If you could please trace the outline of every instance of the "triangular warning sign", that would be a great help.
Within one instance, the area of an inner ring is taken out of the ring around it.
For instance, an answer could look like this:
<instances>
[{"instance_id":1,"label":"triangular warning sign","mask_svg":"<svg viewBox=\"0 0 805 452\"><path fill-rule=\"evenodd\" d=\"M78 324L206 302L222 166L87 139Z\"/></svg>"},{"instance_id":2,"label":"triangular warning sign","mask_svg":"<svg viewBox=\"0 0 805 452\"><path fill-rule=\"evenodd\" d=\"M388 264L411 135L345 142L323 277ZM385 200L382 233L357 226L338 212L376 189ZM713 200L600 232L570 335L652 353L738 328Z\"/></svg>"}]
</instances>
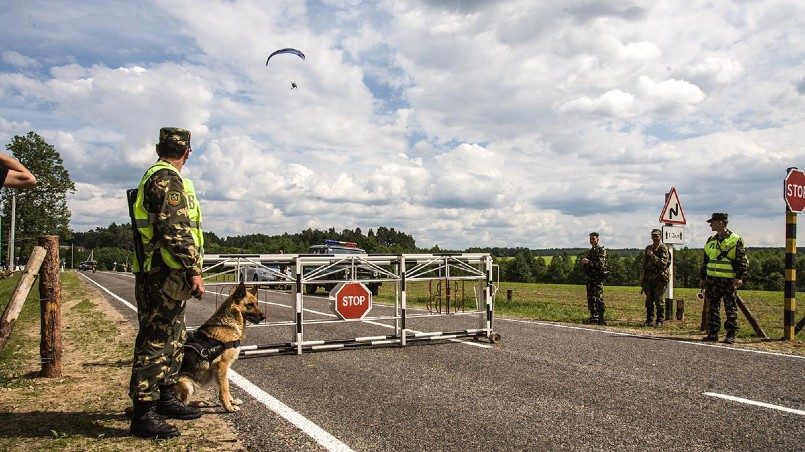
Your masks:
<instances>
[{"instance_id":1,"label":"triangular warning sign","mask_svg":"<svg viewBox=\"0 0 805 452\"><path fill-rule=\"evenodd\" d=\"M686 219L676 190L673 186L670 192L666 194L665 204L661 213L659 220L661 223L672 224L686 224Z\"/></svg>"}]
</instances>

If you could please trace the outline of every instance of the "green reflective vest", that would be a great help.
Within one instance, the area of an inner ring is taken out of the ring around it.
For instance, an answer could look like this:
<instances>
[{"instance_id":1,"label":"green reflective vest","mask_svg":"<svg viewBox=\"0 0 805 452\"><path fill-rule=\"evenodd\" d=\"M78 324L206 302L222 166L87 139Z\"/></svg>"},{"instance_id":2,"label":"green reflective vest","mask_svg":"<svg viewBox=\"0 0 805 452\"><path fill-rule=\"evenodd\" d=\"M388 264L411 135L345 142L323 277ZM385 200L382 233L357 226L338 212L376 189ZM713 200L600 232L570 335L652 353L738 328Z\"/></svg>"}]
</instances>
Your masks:
<instances>
[{"instance_id":1,"label":"green reflective vest","mask_svg":"<svg viewBox=\"0 0 805 452\"><path fill-rule=\"evenodd\" d=\"M722 278L735 278L735 274L732 263L736 256L736 250L738 242L741 238L738 234L733 232L719 243L716 235L709 238L704 250L708 258L706 270L707 276Z\"/></svg>"},{"instance_id":2,"label":"green reflective vest","mask_svg":"<svg viewBox=\"0 0 805 452\"><path fill-rule=\"evenodd\" d=\"M144 205L144 187L149 178L156 172L163 169L167 169L182 177L178 170L172 165L160 159L146 171L138 187L137 197L133 207L136 226L140 234L144 250L144 262L141 269L145 272L150 271L154 251L159 249L163 262L172 269L181 269L185 267L170 252L168 248L159 240L154 238L154 225L156 214L147 212ZM188 207L188 215L190 220L191 234L196 248L203 257L203 236L201 228L201 212L192 181L186 178L182 178L184 191ZM132 269L136 274L141 268L135 253Z\"/></svg>"}]
</instances>

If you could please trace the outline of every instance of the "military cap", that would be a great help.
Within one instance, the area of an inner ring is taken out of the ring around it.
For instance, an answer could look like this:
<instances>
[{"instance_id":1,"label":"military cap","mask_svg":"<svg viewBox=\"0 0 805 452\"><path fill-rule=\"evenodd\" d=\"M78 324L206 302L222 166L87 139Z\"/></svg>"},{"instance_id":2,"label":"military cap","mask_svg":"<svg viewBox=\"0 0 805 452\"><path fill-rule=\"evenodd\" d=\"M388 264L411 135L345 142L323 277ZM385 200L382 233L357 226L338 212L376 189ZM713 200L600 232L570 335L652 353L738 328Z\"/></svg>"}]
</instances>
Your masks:
<instances>
[{"instance_id":1,"label":"military cap","mask_svg":"<svg viewBox=\"0 0 805 452\"><path fill-rule=\"evenodd\" d=\"M191 132L185 129L172 127L164 127L160 129L159 136L159 145L170 144L182 146L190 146L190 140Z\"/></svg>"},{"instance_id":2,"label":"military cap","mask_svg":"<svg viewBox=\"0 0 805 452\"><path fill-rule=\"evenodd\" d=\"M657 228L653 229L652 229L651 233L652 237L654 235L662 235L662 231L659 229L655 229Z\"/></svg>"},{"instance_id":3,"label":"military cap","mask_svg":"<svg viewBox=\"0 0 805 452\"><path fill-rule=\"evenodd\" d=\"M592 232L588 235L591 236L599 237L599 233L597 232Z\"/></svg>"},{"instance_id":4,"label":"military cap","mask_svg":"<svg viewBox=\"0 0 805 452\"><path fill-rule=\"evenodd\" d=\"M722 220L720 221L728 222L728 214L726 213L713 213L711 219L707 220L708 223L715 221Z\"/></svg>"}]
</instances>

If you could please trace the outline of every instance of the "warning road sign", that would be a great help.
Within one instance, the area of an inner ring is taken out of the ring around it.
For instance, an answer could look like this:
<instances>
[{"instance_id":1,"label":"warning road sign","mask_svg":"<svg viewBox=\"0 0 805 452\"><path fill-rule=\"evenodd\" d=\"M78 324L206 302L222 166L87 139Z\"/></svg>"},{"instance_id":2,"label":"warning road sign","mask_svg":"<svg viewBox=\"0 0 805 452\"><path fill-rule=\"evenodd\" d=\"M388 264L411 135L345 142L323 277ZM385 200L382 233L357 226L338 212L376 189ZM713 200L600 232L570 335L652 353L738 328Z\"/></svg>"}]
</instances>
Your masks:
<instances>
[{"instance_id":1,"label":"warning road sign","mask_svg":"<svg viewBox=\"0 0 805 452\"><path fill-rule=\"evenodd\" d=\"M672 224L686 224L685 216L677 193L675 187L672 187L670 192L665 195L665 204L661 213L659 220L661 223Z\"/></svg>"}]
</instances>

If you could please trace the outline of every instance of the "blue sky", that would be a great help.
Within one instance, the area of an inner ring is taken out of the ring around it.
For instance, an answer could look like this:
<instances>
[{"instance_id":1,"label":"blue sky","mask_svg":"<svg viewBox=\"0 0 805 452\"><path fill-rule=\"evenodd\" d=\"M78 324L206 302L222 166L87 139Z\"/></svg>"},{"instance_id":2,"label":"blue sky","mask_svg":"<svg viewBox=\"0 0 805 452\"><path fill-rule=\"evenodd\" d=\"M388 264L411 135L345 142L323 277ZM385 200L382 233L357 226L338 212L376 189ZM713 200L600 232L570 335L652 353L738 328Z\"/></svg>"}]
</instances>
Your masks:
<instances>
[{"instance_id":1,"label":"blue sky","mask_svg":"<svg viewBox=\"0 0 805 452\"><path fill-rule=\"evenodd\" d=\"M135 185L152 160L159 126L177 126L191 129L194 153L183 173L193 179L202 200L206 228L221 236L255 233L277 234L305 229L394 227L412 234L423 247L525 246L530 248L587 246L587 233L596 229L607 247L640 247L649 242L649 231L657 225L665 193L676 186L688 223L686 233L690 246L700 247L710 232L705 221L716 210L730 213L730 227L743 235L750 246L784 246L784 208L781 185L787 166L805 166L805 6L799 1L569 1L565 2L503 1L183 1L146 2L86 1L69 2L7 1L0 5L0 140L7 144L13 136L35 130L58 149L79 190L68 199L76 232L127 221L124 190ZM304 61L288 54L264 64L271 50L295 46L308 56Z\"/></svg>"}]
</instances>

